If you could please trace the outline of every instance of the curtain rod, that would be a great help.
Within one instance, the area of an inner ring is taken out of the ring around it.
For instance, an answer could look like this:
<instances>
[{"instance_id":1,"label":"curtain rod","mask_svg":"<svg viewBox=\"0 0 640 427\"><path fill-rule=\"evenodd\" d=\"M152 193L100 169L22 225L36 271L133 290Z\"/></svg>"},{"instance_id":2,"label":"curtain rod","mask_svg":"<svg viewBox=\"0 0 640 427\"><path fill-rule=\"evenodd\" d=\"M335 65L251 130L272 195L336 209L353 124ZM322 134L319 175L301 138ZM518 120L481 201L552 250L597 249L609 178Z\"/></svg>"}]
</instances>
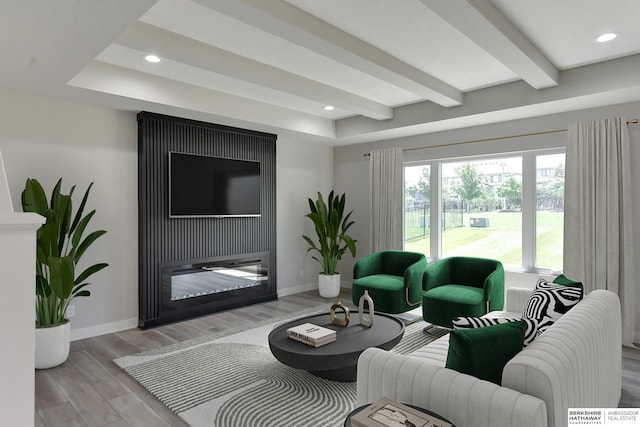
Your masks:
<instances>
[{"instance_id":1,"label":"curtain rod","mask_svg":"<svg viewBox=\"0 0 640 427\"><path fill-rule=\"evenodd\" d=\"M535 132L531 133L519 134L488 138L471 140L449 143L435 145L424 147L420 147L406 148L402 150L403 152L434 148L453 146L474 143L508 139L521 137L525 137L541 135L564 132L568 132L567 128L564 129L559 129ZM638 124L640 120L636 119L626 121L627 124ZM368 157L372 154L366 153L362 156Z\"/></svg>"}]
</instances>

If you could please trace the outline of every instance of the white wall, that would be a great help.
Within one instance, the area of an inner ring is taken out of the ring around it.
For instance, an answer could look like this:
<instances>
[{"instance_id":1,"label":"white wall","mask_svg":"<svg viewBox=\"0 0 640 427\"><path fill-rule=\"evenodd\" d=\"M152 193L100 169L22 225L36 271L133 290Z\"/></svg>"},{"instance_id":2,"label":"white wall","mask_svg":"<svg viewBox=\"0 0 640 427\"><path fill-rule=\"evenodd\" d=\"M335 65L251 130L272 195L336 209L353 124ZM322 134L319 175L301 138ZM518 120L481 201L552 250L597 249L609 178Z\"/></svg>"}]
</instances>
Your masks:
<instances>
[{"instance_id":1,"label":"white wall","mask_svg":"<svg viewBox=\"0 0 640 427\"><path fill-rule=\"evenodd\" d=\"M303 234L315 236L312 222L303 215L309 212L308 198L315 198L319 190L325 198L332 188L333 180L333 149L327 145L303 143L284 138L277 141L277 236L278 292L279 296L317 288L317 275L320 270L319 264L306 252L307 248L306 242L302 238Z\"/></svg>"},{"instance_id":2,"label":"white wall","mask_svg":"<svg viewBox=\"0 0 640 427\"><path fill-rule=\"evenodd\" d=\"M79 200L90 182L95 181L89 201L89 207L98 210L92 222L93 229L104 229L109 232L97 241L85 256L87 263L106 262L111 265L91 278L91 297L74 299L76 315L72 320L72 339L84 338L137 326L138 310L137 145L137 129L136 112L125 112L36 96L0 89L0 150L3 154L14 207L21 211L20 195L27 177L37 178L49 192L59 177L63 177L64 189L68 190L72 184L77 184L76 194ZM330 191L333 180L333 149L325 145L301 143L289 137L277 141L277 196L278 294L283 295L317 287L318 265L306 254L301 235L312 231L306 223L307 199L318 191Z\"/></svg>"},{"instance_id":3,"label":"white wall","mask_svg":"<svg viewBox=\"0 0 640 427\"><path fill-rule=\"evenodd\" d=\"M376 148L400 147L417 149L404 152L404 162L494 153L566 146L566 132L555 133L544 135L426 149L417 148L479 139L490 138L560 129L566 129L570 123L592 120L615 116L624 116L630 119L640 117L640 102L573 112L470 128L365 144L360 144L338 147L334 151L334 185L340 192L346 192L355 216L354 237L358 239L359 256L369 253L369 159L363 155ZM629 128L631 137L633 205L636 220L634 236L636 265L640 265L640 184L640 168L636 167L640 159L640 125L631 125ZM507 286L534 286L537 275L516 273L507 273ZM636 331L640 331L640 289L636 293ZM347 272L352 269L353 260L342 269ZM640 271L636 271L636 277L640 279Z\"/></svg>"},{"instance_id":4,"label":"white wall","mask_svg":"<svg viewBox=\"0 0 640 427\"><path fill-rule=\"evenodd\" d=\"M74 299L76 314L72 321L72 338L95 335L115 329L121 329L137 325L137 263L137 124L135 114L28 95L2 90L0 94L0 148L3 154L15 209L21 210L20 195L27 177L39 179L49 194L58 178L63 177L63 190L68 191L73 184L78 185L74 196L76 207L90 182L95 182L89 200L88 207L97 211L90 225L91 229L105 229L108 233L99 239L87 252L83 261L85 266L98 262L107 262L111 266L90 278L91 297Z\"/></svg>"}]
</instances>

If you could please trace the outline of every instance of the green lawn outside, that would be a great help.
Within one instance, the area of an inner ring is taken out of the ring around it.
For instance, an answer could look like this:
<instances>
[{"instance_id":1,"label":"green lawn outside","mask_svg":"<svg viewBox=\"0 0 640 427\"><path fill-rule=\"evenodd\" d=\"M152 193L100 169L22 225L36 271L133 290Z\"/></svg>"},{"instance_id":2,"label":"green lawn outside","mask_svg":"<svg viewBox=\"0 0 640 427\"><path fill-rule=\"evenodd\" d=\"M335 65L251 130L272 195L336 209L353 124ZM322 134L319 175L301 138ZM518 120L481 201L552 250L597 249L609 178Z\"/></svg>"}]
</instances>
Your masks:
<instances>
[{"instance_id":1,"label":"green lawn outside","mask_svg":"<svg viewBox=\"0 0 640 427\"><path fill-rule=\"evenodd\" d=\"M522 266L522 251L521 212L483 212L481 213L464 213L463 227L448 229L443 232L443 257L458 255L483 257L498 259L505 265ZM537 247L536 262L538 268L562 268L563 212L539 211L537 215L537 230L536 243ZM429 236L423 239L405 242L405 250L420 252L429 255ZM470 218L487 218L489 222L489 228L470 227Z\"/></svg>"}]
</instances>

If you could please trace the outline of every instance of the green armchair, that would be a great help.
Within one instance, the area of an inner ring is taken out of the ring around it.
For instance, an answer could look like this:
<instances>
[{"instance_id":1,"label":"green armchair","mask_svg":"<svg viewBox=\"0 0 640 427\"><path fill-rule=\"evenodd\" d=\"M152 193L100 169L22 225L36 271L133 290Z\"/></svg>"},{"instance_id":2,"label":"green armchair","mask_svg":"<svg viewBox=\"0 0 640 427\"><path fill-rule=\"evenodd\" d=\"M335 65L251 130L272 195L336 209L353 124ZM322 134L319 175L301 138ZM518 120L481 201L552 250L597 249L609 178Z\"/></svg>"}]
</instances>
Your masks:
<instances>
[{"instance_id":1,"label":"green armchair","mask_svg":"<svg viewBox=\"0 0 640 427\"><path fill-rule=\"evenodd\" d=\"M422 292L422 279L426 266L426 257L420 253L401 251L390 250L373 253L362 258L355 263L353 274L352 296L353 304L357 306L362 295L366 289L374 303L374 310L389 313L402 313L414 309L420 305Z\"/></svg>"},{"instance_id":2,"label":"green armchair","mask_svg":"<svg viewBox=\"0 0 640 427\"><path fill-rule=\"evenodd\" d=\"M422 307L424 320L434 325L452 328L452 318L460 316L479 317L490 311L502 310L504 303L504 270L500 261L490 259L467 257L450 257L438 261L427 267L423 277L423 288Z\"/></svg>"}]
</instances>

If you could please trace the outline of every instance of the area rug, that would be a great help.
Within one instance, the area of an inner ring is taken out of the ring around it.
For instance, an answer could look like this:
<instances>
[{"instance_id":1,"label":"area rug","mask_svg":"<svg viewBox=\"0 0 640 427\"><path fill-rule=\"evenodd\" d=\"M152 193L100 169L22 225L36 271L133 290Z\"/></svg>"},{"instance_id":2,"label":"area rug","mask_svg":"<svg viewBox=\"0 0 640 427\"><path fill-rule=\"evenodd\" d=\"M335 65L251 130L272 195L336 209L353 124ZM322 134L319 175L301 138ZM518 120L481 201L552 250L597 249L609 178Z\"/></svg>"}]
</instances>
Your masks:
<instances>
[{"instance_id":1,"label":"area rug","mask_svg":"<svg viewBox=\"0 0 640 427\"><path fill-rule=\"evenodd\" d=\"M356 382L343 383L322 379L304 371L291 368L278 362L269 351L267 337L274 326L295 318L326 311L325 305L241 328L210 336L202 337L114 360L129 375L192 427L311 426L341 426L346 416L355 406ZM402 341L392 350L406 355L436 338L422 332L425 322L414 322L407 326Z\"/></svg>"}]
</instances>

